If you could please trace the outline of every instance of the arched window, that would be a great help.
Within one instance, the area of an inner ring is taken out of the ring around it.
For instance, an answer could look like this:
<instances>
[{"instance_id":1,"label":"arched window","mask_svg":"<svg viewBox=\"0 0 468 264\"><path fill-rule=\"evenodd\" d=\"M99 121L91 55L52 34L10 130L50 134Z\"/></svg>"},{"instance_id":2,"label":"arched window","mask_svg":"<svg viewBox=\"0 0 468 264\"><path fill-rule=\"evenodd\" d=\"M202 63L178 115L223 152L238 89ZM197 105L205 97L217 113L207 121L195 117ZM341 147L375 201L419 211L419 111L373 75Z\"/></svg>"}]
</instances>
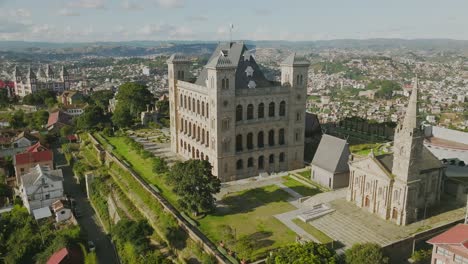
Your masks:
<instances>
[{"instance_id":1,"label":"arched window","mask_svg":"<svg viewBox=\"0 0 468 264\"><path fill-rule=\"evenodd\" d=\"M236 136L236 151L242 151L242 134L241 136L240 134Z\"/></svg>"},{"instance_id":2,"label":"arched window","mask_svg":"<svg viewBox=\"0 0 468 264\"><path fill-rule=\"evenodd\" d=\"M200 102L201 101L197 100L197 114L200 114Z\"/></svg>"},{"instance_id":3,"label":"arched window","mask_svg":"<svg viewBox=\"0 0 468 264\"><path fill-rule=\"evenodd\" d=\"M248 161L247 166L248 168L253 167L253 158L251 157L247 159L249 160Z\"/></svg>"},{"instance_id":4,"label":"arched window","mask_svg":"<svg viewBox=\"0 0 468 264\"><path fill-rule=\"evenodd\" d=\"M225 79L222 79L222 89L225 89Z\"/></svg>"},{"instance_id":5,"label":"arched window","mask_svg":"<svg viewBox=\"0 0 468 264\"><path fill-rule=\"evenodd\" d=\"M190 121L189 124L189 128L188 135L191 136L192 132L192 125Z\"/></svg>"},{"instance_id":6,"label":"arched window","mask_svg":"<svg viewBox=\"0 0 468 264\"><path fill-rule=\"evenodd\" d=\"M300 84L303 85L303 75L300 75Z\"/></svg>"},{"instance_id":7,"label":"arched window","mask_svg":"<svg viewBox=\"0 0 468 264\"><path fill-rule=\"evenodd\" d=\"M188 105L188 110L189 110L193 109L191 107L190 96L188 99L188 103L187 101Z\"/></svg>"},{"instance_id":8,"label":"arched window","mask_svg":"<svg viewBox=\"0 0 468 264\"><path fill-rule=\"evenodd\" d=\"M254 108L252 104L249 104L247 107L247 120L249 120L253 119L254 113L253 115L254 109Z\"/></svg>"},{"instance_id":9,"label":"arched window","mask_svg":"<svg viewBox=\"0 0 468 264\"><path fill-rule=\"evenodd\" d=\"M188 125L187 120L184 120L185 125L184 126L184 133L187 133L187 128L188 127L187 123Z\"/></svg>"},{"instance_id":10,"label":"arched window","mask_svg":"<svg viewBox=\"0 0 468 264\"><path fill-rule=\"evenodd\" d=\"M236 168L237 170L241 170L243 167L243 163L242 159L238 159L240 160L237 160L236 164Z\"/></svg>"},{"instance_id":11,"label":"arched window","mask_svg":"<svg viewBox=\"0 0 468 264\"><path fill-rule=\"evenodd\" d=\"M226 79L226 81L225 88L228 89L229 89L229 79Z\"/></svg>"},{"instance_id":12,"label":"arched window","mask_svg":"<svg viewBox=\"0 0 468 264\"><path fill-rule=\"evenodd\" d=\"M206 117L209 118L209 105L210 104L206 103Z\"/></svg>"},{"instance_id":13,"label":"arched window","mask_svg":"<svg viewBox=\"0 0 468 264\"><path fill-rule=\"evenodd\" d=\"M201 144L204 144L205 140L205 130L203 127L201 135Z\"/></svg>"},{"instance_id":14,"label":"arched window","mask_svg":"<svg viewBox=\"0 0 468 264\"><path fill-rule=\"evenodd\" d=\"M241 121L242 119L243 110L242 105L238 105L236 108L236 121Z\"/></svg>"},{"instance_id":15,"label":"arched window","mask_svg":"<svg viewBox=\"0 0 468 264\"><path fill-rule=\"evenodd\" d=\"M192 101L192 111L195 112L196 110L195 98L193 98Z\"/></svg>"},{"instance_id":16,"label":"arched window","mask_svg":"<svg viewBox=\"0 0 468 264\"><path fill-rule=\"evenodd\" d=\"M184 108L187 108L187 98L188 97L184 96L184 105L183 103Z\"/></svg>"},{"instance_id":17,"label":"arched window","mask_svg":"<svg viewBox=\"0 0 468 264\"><path fill-rule=\"evenodd\" d=\"M180 120L180 131L182 132L184 129L184 121L182 117Z\"/></svg>"},{"instance_id":18,"label":"arched window","mask_svg":"<svg viewBox=\"0 0 468 264\"><path fill-rule=\"evenodd\" d=\"M297 78L296 83L298 86L299 84L299 78L300 78L298 74L296 80Z\"/></svg>"},{"instance_id":19,"label":"arched window","mask_svg":"<svg viewBox=\"0 0 468 264\"><path fill-rule=\"evenodd\" d=\"M284 145L285 143L285 134L284 136L285 132L283 128L279 130L279 136L278 141L279 145Z\"/></svg>"},{"instance_id":20,"label":"arched window","mask_svg":"<svg viewBox=\"0 0 468 264\"><path fill-rule=\"evenodd\" d=\"M206 146L209 147L209 131L206 131Z\"/></svg>"},{"instance_id":21,"label":"arched window","mask_svg":"<svg viewBox=\"0 0 468 264\"><path fill-rule=\"evenodd\" d=\"M264 168L264 156L260 156L258 159L258 168L259 170L263 170Z\"/></svg>"},{"instance_id":22,"label":"arched window","mask_svg":"<svg viewBox=\"0 0 468 264\"><path fill-rule=\"evenodd\" d=\"M285 156L284 152L281 152L279 155L279 162L284 162L285 160Z\"/></svg>"},{"instance_id":23,"label":"arched window","mask_svg":"<svg viewBox=\"0 0 468 264\"><path fill-rule=\"evenodd\" d=\"M274 117L275 113L275 103L273 102L272 101L269 105L269 109L268 114L269 112L269 117Z\"/></svg>"},{"instance_id":24,"label":"arched window","mask_svg":"<svg viewBox=\"0 0 468 264\"><path fill-rule=\"evenodd\" d=\"M201 107L201 115L204 116L205 116L205 105L203 101L202 100Z\"/></svg>"},{"instance_id":25,"label":"arched window","mask_svg":"<svg viewBox=\"0 0 468 264\"><path fill-rule=\"evenodd\" d=\"M286 109L286 105L285 101L281 101L280 103L279 110L279 116L285 116Z\"/></svg>"},{"instance_id":26,"label":"arched window","mask_svg":"<svg viewBox=\"0 0 468 264\"><path fill-rule=\"evenodd\" d=\"M257 140L257 144L258 148L263 148L264 146L264 135L263 131L261 131L258 133Z\"/></svg>"},{"instance_id":27,"label":"arched window","mask_svg":"<svg viewBox=\"0 0 468 264\"><path fill-rule=\"evenodd\" d=\"M253 149L253 133L248 133L247 136L247 149L249 150Z\"/></svg>"},{"instance_id":28,"label":"arched window","mask_svg":"<svg viewBox=\"0 0 468 264\"><path fill-rule=\"evenodd\" d=\"M270 130L268 133L268 142L269 146L274 146L274 130Z\"/></svg>"},{"instance_id":29,"label":"arched window","mask_svg":"<svg viewBox=\"0 0 468 264\"><path fill-rule=\"evenodd\" d=\"M258 107L258 118L264 118L264 103L260 103Z\"/></svg>"},{"instance_id":30,"label":"arched window","mask_svg":"<svg viewBox=\"0 0 468 264\"><path fill-rule=\"evenodd\" d=\"M183 105L183 96L181 93L180 97L180 101L179 103L182 107Z\"/></svg>"},{"instance_id":31,"label":"arched window","mask_svg":"<svg viewBox=\"0 0 468 264\"><path fill-rule=\"evenodd\" d=\"M272 164L274 163L274 154L270 154L269 159L269 163Z\"/></svg>"},{"instance_id":32,"label":"arched window","mask_svg":"<svg viewBox=\"0 0 468 264\"><path fill-rule=\"evenodd\" d=\"M194 122L193 127L193 131L192 138L195 138L196 136L196 125Z\"/></svg>"}]
</instances>

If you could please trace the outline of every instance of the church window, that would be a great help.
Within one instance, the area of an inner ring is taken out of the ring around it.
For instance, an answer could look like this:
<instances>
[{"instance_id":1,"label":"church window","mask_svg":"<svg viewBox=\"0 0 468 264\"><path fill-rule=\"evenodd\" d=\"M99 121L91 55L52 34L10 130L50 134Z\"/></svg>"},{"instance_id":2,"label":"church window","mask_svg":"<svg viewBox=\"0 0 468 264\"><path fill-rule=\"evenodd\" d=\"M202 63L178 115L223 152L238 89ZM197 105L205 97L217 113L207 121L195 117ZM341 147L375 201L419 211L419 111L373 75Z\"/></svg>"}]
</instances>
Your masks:
<instances>
[{"instance_id":1,"label":"church window","mask_svg":"<svg viewBox=\"0 0 468 264\"><path fill-rule=\"evenodd\" d=\"M236 136L236 151L242 151L243 147L242 140L242 134L241 136L240 134Z\"/></svg>"},{"instance_id":2,"label":"church window","mask_svg":"<svg viewBox=\"0 0 468 264\"><path fill-rule=\"evenodd\" d=\"M284 162L285 160L285 156L284 152L281 152L279 155L279 162Z\"/></svg>"},{"instance_id":3,"label":"church window","mask_svg":"<svg viewBox=\"0 0 468 264\"><path fill-rule=\"evenodd\" d=\"M269 105L269 109L268 114L269 112L269 117L274 117L275 113L275 103L273 102L272 101Z\"/></svg>"},{"instance_id":4,"label":"church window","mask_svg":"<svg viewBox=\"0 0 468 264\"><path fill-rule=\"evenodd\" d=\"M258 133L257 140L257 144L259 148L263 148L264 146L264 135L263 131L261 131Z\"/></svg>"},{"instance_id":5,"label":"church window","mask_svg":"<svg viewBox=\"0 0 468 264\"><path fill-rule=\"evenodd\" d=\"M203 101L201 104L201 115L204 116L205 116L205 105Z\"/></svg>"},{"instance_id":6,"label":"church window","mask_svg":"<svg viewBox=\"0 0 468 264\"><path fill-rule=\"evenodd\" d=\"M299 85L299 81L300 77L298 74L296 77L296 84Z\"/></svg>"},{"instance_id":7,"label":"church window","mask_svg":"<svg viewBox=\"0 0 468 264\"><path fill-rule=\"evenodd\" d=\"M225 118L224 120L223 118L222 125L222 129L224 130L228 130L230 127L230 123L229 118Z\"/></svg>"},{"instance_id":8,"label":"church window","mask_svg":"<svg viewBox=\"0 0 468 264\"><path fill-rule=\"evenodd\" d=\"M253 133L248 133L247 136L247 149L249 150L253 149Z\"/></svg>"},{"instance_id":9,"label":"church window","mask_svg":"<svg viewBox=\"0 0 468 264\"><path fill-rule=\"evenodd\" d=\"M274 154L270 154L269 159L269 163L272 164L274 163Z\"/></svg>"},{"instance_id":10,"label":"church window","mask_svg":"<svg viewBox=\"0 0 468 264\"><path fill-rule=\"evenodd\" d=\"M285 143L285 131L283 128L279 130L279 137L278 141L280 145L284 145Z\"/></svg>"},{"instance_id":11,"label":"church window","mask_svg":"<svg viewBox=\"0 0 468 264\"><path fill-rule=\"evenodd\" d=\"M273 142L275 141L274 138L274 130L270 130L268 133L268 145L270 146L274 146L275 143Z\"/></svg>"}]
</instances>

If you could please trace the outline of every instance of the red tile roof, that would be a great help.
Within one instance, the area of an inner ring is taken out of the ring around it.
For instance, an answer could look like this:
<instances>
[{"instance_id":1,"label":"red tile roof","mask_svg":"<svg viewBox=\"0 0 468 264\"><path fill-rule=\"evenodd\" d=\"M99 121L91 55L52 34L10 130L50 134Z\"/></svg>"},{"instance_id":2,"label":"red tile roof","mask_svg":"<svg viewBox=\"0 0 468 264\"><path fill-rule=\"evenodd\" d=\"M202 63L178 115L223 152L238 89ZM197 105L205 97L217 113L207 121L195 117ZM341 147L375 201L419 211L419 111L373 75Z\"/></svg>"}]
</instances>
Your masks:
<instances>
[{"instance_id":1,"label":"red tile roof","mask_svg":"<svg viewBox=\"0 0 468 264\"><path fill-rule=\"evenodd\" d=\"M56 252L51 256L47 262L47 264L60 264L69 254L69 252L67 248L62 248L62 249Z\"/></svg>"},{"instance_id":2,"label":"red tile roof","mask_svg":"<svg viewBox=\"0 0 468 264\"><path fill-rule=\"evenodd\" d=\"M468 224L458 224L458 225L437 236L433 238L428 241L427 242L431 244L460 244L467 248L468 244Z\"/></svg>"},{"instance_id":3,"label":"red tile roof","mask_svg":"<svg viewBox=\"0 0 468 264\"><path fill-rule=\"evenodd\" d=\"M27 148L25 152L39 152L47 150L49 150L44 146L38 141L38 142L31 146Z\"/></svg>"},{"instance_id":4,"label":"red tile roof","mask_svg":"<svg viewBox=\"0 0 468 264\"><path fill-rule=\"evenodd\" d=\"M70 123L71 117L71 116L61 111L55 111L57 112L50 113L48 120L47 127L49 127L57 123L68 124Z\"/></svg>"},{"instance_id":5,"label":"red tile roof","mask_svg":"<svg viewBox=\"0 0 468 264\"><path fill-rule=\"evenodd\" d=\"M34 152L29 152L18 154L15 155L15 165L21 165L35 163L41 162L52 161L53 159L53 155L52 151L48 150L44 150L46 151Z\"/></svg>"}]
</instances>

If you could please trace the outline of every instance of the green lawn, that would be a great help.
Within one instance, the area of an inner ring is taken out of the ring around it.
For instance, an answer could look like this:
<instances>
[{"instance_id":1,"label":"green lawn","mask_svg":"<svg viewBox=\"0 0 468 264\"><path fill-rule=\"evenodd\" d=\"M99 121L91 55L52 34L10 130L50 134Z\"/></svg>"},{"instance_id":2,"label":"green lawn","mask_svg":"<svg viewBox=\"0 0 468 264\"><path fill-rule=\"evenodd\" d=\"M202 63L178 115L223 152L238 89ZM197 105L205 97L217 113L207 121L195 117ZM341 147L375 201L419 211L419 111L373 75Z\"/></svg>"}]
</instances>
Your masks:
<instances>
[{"instance_id":1,"label":"green lawn","mask_svg":"<svg viewBox=\"0 0 468 264\"><path fill-rule=\"evenodd\" d=\"M309 180L310 180L311 176L311 172L310 167L309 169L298 173L299 175Z\"/></svg>"},{"instance_id":2,"label":"green lawn","mask_svg":"<svg viewBox=\"0 0 468 264\"><path fill-rule=\"evenodd\" d=\"M123 157L132 167L137 173L149 182L153 184L160 190L164 197L168 199L174 206L178 205L177 201L178 197L166 184L163 179L163 175L158 175L152 171L153 163L152 158L144 159L127 144L125 142L124 137L104 137L114 148L113 152L118 154L118 156Z\"/></svg>"},{"instance_id":3,"label":"green lawn","mask_svg":"<svg viewBox=\"0 0 468 264\"><path fill-rule=\"evenodd\" d=\"M315 238L323 244L327 244L333 242L333 239L318 229L311 225L302 221L302 220L295 218L297 219L293 219L293 222Z\"/></svg>"},{"instance_id":4,"label":"green lawn","mask_svg":"<svg viewBox=\"0 0 468 264\"><path fill-rule=\"evenodd\" d=\"M253 189L230 194L224 197L216 212L203 218L198 220L200 225L199 227L213 242L217 243L223 239L221 232L221 225L227 225L234 229L238 240L241 236L248 236L254 243L255 247L251 259L255 259L260 257L270 250L291 243L295 241L295 233L274 217L274 215L297 209L285 201L291 196L274 185L265 187Z\"/></svg>"},{"instance_id":5,"label":"green lawn","mask_svg":"<svg viewBox=\"0 0 468 264\"><path fill-rule=\"evenodd\" d=\"M321 192L322 191L318 188L312 188L303 184L300 182L294 179L289 176L283 177L284 181L283 182L284 185L292 189L303 196L312 196L316 194Z\"/></svg>"}]
</instances>

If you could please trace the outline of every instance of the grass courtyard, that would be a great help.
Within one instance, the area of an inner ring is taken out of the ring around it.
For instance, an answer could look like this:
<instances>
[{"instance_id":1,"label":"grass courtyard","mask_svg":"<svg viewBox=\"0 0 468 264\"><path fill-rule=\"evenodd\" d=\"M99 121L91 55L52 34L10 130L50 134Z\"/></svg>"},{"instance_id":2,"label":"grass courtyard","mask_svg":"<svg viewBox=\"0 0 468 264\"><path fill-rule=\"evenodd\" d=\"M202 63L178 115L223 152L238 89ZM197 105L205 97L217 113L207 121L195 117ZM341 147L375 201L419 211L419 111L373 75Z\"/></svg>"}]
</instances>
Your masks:
<instances>
[{"instance_id":1,"label":"grass courtyard","mask_svg":"<svg viewBox=\"0 0 468 264\"><path fill-rule=\"evenodd\" d=\"M306 186L298 181L289 176L283 177L284 181L283 182L284 185L290 188L301 195L306 197L307 196L312 196L321 192L322 191L318 188L314 188L307 186Z\"/></svg>"},{"instance_id":2,"label":"grass courtyard","mask_svg":"<svg viewBox=\"0 0 468 264\"><path fill-rule=\"evenodd\" d=\"M217 243L223 239L220 230L223 225L227 225L235 230L235 235L237 239L246 236L251 240L255 242L254 250L251 259L255 259L261 257L269 250L291 243L295 241L296 234L274 217L274 215L297 209L285 201L291 196L273 184L262 188L257 188L230 194L224 197L221 201L216 212L198 220L201 231L207 235L213 242Z\"/></svg>"}]
</instances>

